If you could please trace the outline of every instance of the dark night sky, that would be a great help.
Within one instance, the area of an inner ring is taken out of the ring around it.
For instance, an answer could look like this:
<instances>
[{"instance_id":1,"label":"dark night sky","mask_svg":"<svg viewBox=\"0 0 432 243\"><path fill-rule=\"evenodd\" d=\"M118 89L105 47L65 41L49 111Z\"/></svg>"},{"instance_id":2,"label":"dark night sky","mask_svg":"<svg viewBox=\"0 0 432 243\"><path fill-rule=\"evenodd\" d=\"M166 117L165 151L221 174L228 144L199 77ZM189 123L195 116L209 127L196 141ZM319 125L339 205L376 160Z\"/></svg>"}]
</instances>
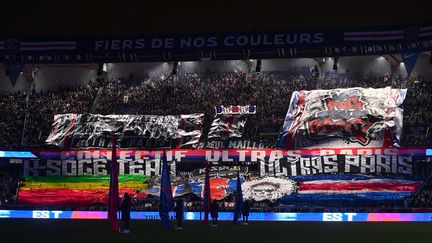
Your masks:
<instances>
[{"instance_id":1,"label":"dark night sky","mask_svg":"<svg viewBox=\"0 0 432 243\"><path fill-rule=\"evenodd\" d=\"M310 28L356 27L365 26L396 25L402 24L407 25L414 23L428 22L432 23L432 10L427 1L421 1L413 0L402 3L397 0L354 1L350 0L304 1L277 1L268 0L260 1L252 0L180 1L146 0L134 1L66 0L49 1L39 0L28 0L16 1L6 8L6 4L2 3L2 12L0 16L0 35L6 37L28 36L32 37L47 36L59 37L64 36L114 36L148 34L203 32L265 31Z\"/></svg>"}]
</instances>

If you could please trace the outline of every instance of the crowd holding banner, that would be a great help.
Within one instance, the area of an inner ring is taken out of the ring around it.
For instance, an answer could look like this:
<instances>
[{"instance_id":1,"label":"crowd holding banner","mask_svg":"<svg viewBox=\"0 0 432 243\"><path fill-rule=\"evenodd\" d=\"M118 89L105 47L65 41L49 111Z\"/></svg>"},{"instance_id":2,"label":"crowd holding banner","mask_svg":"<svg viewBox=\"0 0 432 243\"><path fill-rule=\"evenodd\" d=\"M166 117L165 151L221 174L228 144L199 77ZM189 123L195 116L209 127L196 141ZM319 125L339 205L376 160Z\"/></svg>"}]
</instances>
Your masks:
<instances>
[{"instance_id":1,"label":"crowd holding banner","mask_svg":"<svg viewBox=\"0 0 432 243\"><path fill-rule=\"evenodd\" d=\"M205 194L206 173L209 173L209 190L212 199L222 200L236 191L237 172L245 186L260 178L271 180L262 183L256 182L261 185L276 185L272 178L279 179L290 184L290 190L286 190L277 197L270 195L257 197L244 190L245 195L255 200L273 200L295 195L303 197L311 197L312 193L303 193L311 188L302 185L301 181L307 180L321 185L321 191L313 191L317 194L335 194L337 190L319 176L325 176L326 180L339 184L344 184L344 188L354 194L364 193L368 191L358 191L358 185L351 183L352 178L359 180L356 175L365 175L370 182L361 185L370 185L368 193L375 191L375 195L383 196L382 190L389 194L404 196L410 195L420 186L413 175L413 167L419 163L418 156L424 156L427 149L382 149L360 148L358 149L318 149L304 150L262 149L190 150L119 150L116 157L119 165L119 188L121 193L127 192L134 198L145 198L149 195L159 196L162 183L161 175L163 174L162 161L166 160L170 170L172 195L176 197L192 194L202 198ZM45 205L50 203L51 197L40 197L42 191L51 193L57 190L65 194L72 189L79 199L71 199L70 202L78 205L107 202L100 194L107 190L107 176L111 170L108 166L112 158L111 150L72 150L70 151L40 151L38 159L27 160L23 161L23 171L25 178L20 188L19 199L22 204L33 205ZM87 200L75 203L96 188L92 197L87 196ZM386 178L400 178L391 182L384 180ZM54 204L64 205L64 200ZM402 190L392 190L403 186ZM342 175L351 175L348 179ZM377 178L382 181L377 185ZM403 178L411 178L404 182ZM33 194L35 199L29 200ZM70 198L74 194L67 194ZM82 190L79 195L77 190Z\"/></svg>"},{"instance_id":2,"label":"crowd holding banner","mask_svg":"<svg viewBox=\"0 0 432 243\"><path fill-rule=\"evenodd\" d=\"M252 182L253 190L247 193L247 188L242 189L245 197L256 201L263 200L275 200L287 203L315 201L320 198L328 200L396 200L400 201L413 195L423 178L413 178L412 176L418 163L418 156L425 156L425 149L386 148L365 146L354 148L341 147L320 149L274 149L269 143L250 136L248 126L256 128L255 122L276 110L273 114L283 115L288 104L282 107L277 99L269 99L264 103L263 99L256 99L258 103L248 102L257 105L256 114L238 114L246 117L243 130L226 126L213 134L219 134L212 140L195 139L190 148L172 150L166 148L166 158L171 171L173 196L181 196L192 194L202 198L204 190L204 165L209 162L209 189L211 198L222 200L230 197L235 193L237 184L236 171L240 169L239 176L243 183ZM35 151L40 159L23 161L23 171L27 177L22 184L28 183L29 191L23 186L20 190L21 195L37 190L30 180L46 176L58 176L62 178L85 176L89 173L97 178L110 174L109 165L112 157L109 151L110 142L76 143L62 144L69 148L84 147L99 147L95 150L67 150L61 151L45 150ZM156 148L173 147L182 142L177 140L179 136L173 135L173 143L133 143L138 145L130 146L133 142L122 145L119 139L120 148L118 160L120 177L119 191L128 190L135 200L152 195L156 196L160 193L163 151ZM226 91L235 87L250 87L247 83L270 79L263 74L256 74L250 79L237 78L228 79L226 85L217 86ZM192 131L199 130L206 136L210 130L212 120L206 111L202 131L197 125L189 126ZM137 182L139 188L127 183L122 184L122 175L141 175ZM165 108L152 103L153 107L141 107L145 109L157 110L158 115L146 121L153 121L166 115L162 112ZM63 132L64 137L73 138L74 133L68 133L68 128L76 126L71 124L71 119L65 119ZM89 198L90 204L107 202L98 193L94 198ZM360 184L348 183L353 180L364 180L361 185L369 189L368 193L357 189ZM173 85L180 89L185 88L178 82L169 80L165 83L155 85ZM285 83L281 82L285 103L290 94ZM140 93L129 97L131 103L146 104L138 99ZM220 121L227 121L232 114L220 114ZM332 181L345 187L332 187L324 181ZM80 115L75 113L75 121L92 117L94 115L86 115L76 120ZM274 195L282 195L275 198L269 196L266 191L275 191ZM198 77L190 77L194 84L200 85ZM52 188L66 190L71 186L65 183L64 187ZM138 150L123 150L122 147L134 147ZM340 102L336 105L333 101L334 110L339 110ZM169 107L166 112L174 112L177 108ZM181 99L176 94L167 99ZM190 112L199 112L199 107L194 107ZM97 129L80 129L80 131L97 131ZM230 121L222 124L235 124L236 119ZM242 135L229 137L231 132ZM38 205L50 205L48 200ZM302 81L298 81L298 87L305 85ZM209 95L218 94L214 89ZM164 128L157 131L173 131ZM272 97L273 93L267 89L268 94ZM278 79L271 79L273 85ZM114 89L120 84L112 84ZM227 104L215 99L219 104ZM385 180L390 178L395 180L391 182ZM182 112L189 109L181 107ZM240 124L245 120L237 119ZM18 197L18 201L27 204ZM108 108L103 113L110 113ZM411 109L404 109L410 114ZM232 92L242 92L236 89ZM236 100L231 100L232 105ZM61 123L59 118L56 123ZM159 126L148 126L154 128Z\"/></svg>"}]
</instances>

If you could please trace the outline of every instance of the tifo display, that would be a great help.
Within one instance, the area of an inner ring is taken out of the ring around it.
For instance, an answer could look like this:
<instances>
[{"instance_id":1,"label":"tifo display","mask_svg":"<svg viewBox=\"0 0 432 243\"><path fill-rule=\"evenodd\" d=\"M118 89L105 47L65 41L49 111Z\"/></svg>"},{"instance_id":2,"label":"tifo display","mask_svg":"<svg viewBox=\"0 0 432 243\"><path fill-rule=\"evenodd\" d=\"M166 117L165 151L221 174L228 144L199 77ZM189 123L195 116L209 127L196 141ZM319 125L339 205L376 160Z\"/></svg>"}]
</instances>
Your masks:
<instances>
[{"instance_id":1,"label":"tifo display","mask_svg":"<svg viewBox=\"0 0 432 243\"><path fill-rule=\"evenodd\" d=\"M257 204L264 203L269 209L287 206L292 207L373 207L383 205L394 207L404 207L409 204L428 179L428 174L418 172L428 159L427 148L419 147L400 147L403 127L403 105L408 90L387 87L379 88L357 88L322 89L293 91L285 118L280 124L280 133L270 139L263 140L258 135L257 122L261 106L251 105L215 105L213 118L198 112L184 115L111 115L67 113L55 115L45 143L50 147L34 149L30 152L38 157L22 159L16 163L23 176L17 189L17 203L21 206L46 207L98 207L102 209L108 204L112 159L116 156L119 173L119 196L127 192L132 198L134 205L141 205L140 209L153 210L157 207L161 189L162 161L167 161L170 172L172 196L185 198L189 203L204 200L206 171L208 167L210 198L228 206L226 210L231 210L230 202L234 201L238 192L237 181L241 183L243 199ZM117 145L117 155L112 155L113 140Z\"/></svg>"}]
</instances>

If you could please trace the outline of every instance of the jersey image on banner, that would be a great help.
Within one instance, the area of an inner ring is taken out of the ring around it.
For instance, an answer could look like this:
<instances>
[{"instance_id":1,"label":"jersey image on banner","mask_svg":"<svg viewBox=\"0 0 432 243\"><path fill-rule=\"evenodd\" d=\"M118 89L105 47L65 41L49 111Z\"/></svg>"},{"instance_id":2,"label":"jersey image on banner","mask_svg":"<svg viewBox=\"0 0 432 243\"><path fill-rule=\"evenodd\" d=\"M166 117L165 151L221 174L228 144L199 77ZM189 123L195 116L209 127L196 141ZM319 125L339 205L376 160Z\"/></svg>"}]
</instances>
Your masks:
<instances>
[{"instance_id":1,"label":"jersey image on banner","mask_svg":"<svg viewBox=\"0 0 432 243\"><path fill-rule=\"evenodd\" d=\"M393 89L388 87L379 89L367 88L352 88L327 90L297 91L293 92L285 121L280 133L277 146L285 148L315 148L324 147L331 148L378 147L399 146L402 124L402 106L406 93L406 89Z\"/></svg>"}]
</instances>

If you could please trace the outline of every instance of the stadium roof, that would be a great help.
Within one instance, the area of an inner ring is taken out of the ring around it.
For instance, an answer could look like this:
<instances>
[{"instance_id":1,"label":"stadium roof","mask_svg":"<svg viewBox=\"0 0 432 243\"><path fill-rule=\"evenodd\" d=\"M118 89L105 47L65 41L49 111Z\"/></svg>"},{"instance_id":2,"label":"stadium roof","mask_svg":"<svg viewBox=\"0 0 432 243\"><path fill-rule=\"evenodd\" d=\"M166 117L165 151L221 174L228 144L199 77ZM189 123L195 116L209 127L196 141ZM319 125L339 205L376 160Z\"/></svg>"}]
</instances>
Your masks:
<instances>
[{"instance_id":1,"label":"stadium roof","mask_svg":"<svg viewBox=\"0 0 432 243\"><path fill-rule=\"evenodd\" d=\"M339 0L327 1L287 1L280 3L271 1L229 0L207 1L112 1L88 0L84 1L13 1L2 7L4 11L0 18L0 36L9 37L47 37L111 36L174 33L207 32L273 31L291 29L307 29L373 26L382 26L431 22L432 16L429 8L425 6L425 2L416 3L412 1L407 1L403 3L392 1L343 1Z\"/></svg>"}]
</instances>

